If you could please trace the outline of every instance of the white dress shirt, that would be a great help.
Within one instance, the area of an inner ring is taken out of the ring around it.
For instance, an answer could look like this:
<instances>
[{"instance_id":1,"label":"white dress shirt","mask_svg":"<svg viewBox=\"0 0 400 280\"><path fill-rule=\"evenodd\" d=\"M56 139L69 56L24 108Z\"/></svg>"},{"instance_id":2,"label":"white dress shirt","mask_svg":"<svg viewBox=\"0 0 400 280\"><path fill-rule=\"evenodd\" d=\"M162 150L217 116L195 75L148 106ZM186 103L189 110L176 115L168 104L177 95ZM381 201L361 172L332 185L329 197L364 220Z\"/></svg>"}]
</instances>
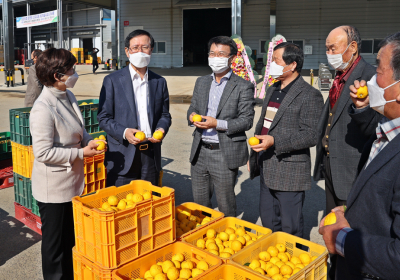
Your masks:
<instances>
[{"instance_id":1,"label":"white dress shirt","mask_svg":"<svg viewBox=\"0 0 400 280\"><path fill-rule=\"evenodd\" d=\"M129 68L133 86L137 117L138 125L137 129L144 132L147 138L152 137L151 129L148 118L148 101L149 97L148 78L148 69L142 80L139 74L135 71L131 65L128 65ZM125 134L127 129L125 129L123 137L125 139Z\"/></svg>"}]
</instances>

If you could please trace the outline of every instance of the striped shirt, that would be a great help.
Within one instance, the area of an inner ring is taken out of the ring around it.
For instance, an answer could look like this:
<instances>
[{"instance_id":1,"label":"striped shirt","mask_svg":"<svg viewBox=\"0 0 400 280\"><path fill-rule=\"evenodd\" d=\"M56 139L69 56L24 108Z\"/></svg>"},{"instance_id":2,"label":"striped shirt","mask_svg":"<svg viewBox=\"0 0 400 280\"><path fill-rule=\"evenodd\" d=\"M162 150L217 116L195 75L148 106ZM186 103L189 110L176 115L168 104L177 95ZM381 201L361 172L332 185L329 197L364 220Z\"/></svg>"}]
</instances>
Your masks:
<instances>
[{"instance_id":1,"label":"striped shirt","mask_svg":"<svg viewBox=\"0 0 400 280\"><path fill-rule=\"evenodd\" d=\"M217 82L215 78L215 73L211 74L213 79L210 90L209 95L209 99L206 116L210 116L211 117L216 118L217 111L220 101L222 95L225 87L232 74L232 69L225 76L221 78L220 83ZM217 127L205 130L203 130L202 137L202 141L206 143L219 143L218 135L216 130L220 130L224 131L228 130L228 124L226 120L217 120Z\"/></svg>"},{"instance_id":2,"label":"striped shirt","mask_svg":"<svg viewBox=\"0 0 400 280\"><path fill-rule=\"evenodd\" d=\"M396 136L400 134L400 118L392 119L394 120L389 120L384 116L376 129L377 138L374 142L371 148L370 154L367 162L364 168L366 168L373 160ZM335 245L337 253L344 257L344 249L345 239L347 235L353 229L349 228L343 228L337 236Z\"/></svg>"}]
</instances>

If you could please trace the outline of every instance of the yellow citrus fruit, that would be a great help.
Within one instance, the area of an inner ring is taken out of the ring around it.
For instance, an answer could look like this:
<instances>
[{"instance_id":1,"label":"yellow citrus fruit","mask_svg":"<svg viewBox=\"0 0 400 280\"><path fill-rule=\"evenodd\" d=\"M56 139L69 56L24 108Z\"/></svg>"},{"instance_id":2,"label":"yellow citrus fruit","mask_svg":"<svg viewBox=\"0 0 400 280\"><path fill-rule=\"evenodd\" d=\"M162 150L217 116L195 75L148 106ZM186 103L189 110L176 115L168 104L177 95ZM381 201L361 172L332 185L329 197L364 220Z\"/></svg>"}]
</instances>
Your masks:
<instances>
[{"instance_id":1,"label":"yellow citrus fruit","mask_svg":"<svg viewBox=\"0 0 400 280\"><path fill-rule=\"evenodd\" d=\"M223 241L228 241L229 240L229 236L226 232L222 232L219 234L219 238Z\"/></svg>"},{"instance_id":2,"label":"yellow citrus fruit","mask_svg":"<svg viewBox=\"0 0 400 280\"><path fill-rule=\"evenodd\" d=\"M209 266L207 263L208 262L203 261L199 261L201 262L198 262L196 267L199 269L203 270L205 270L203 271L208 270Z\"/></svg>"},{"instance_id":3,"label":"yellow citrus fruit","mask_svg":"<svg viewBox=\"0 0 400 280\"><path fill-rule=\"evenodd\" d=\"M164 261L162 265L162 267L163 273L167 273L168 269L171 267L175 267L174 263L172 261L166 260L168 261Z\"/></svg>"},{"instance_id":4,"label":"yellow citrus fruit","mask_svg":"<svg viewBox=\"0 0 400 280\"><path fill-rule=\"evenodd\" d=\"M266 267L266 262L262 260L259 260L260 264L260 266L264 271Z\"/></svg>"},{"instance_id":5,"label":"yellow citrus fruit","mask_svg":"<svg viewBox=\"0 0 400 280\"><path fill-rule=\"evenodd\" d=\"M104 135L100 135L99 138L101 140L106 140L106 137Z\"/></svg>"},{"instance_id":6,"label":"yellow citrus fruit","mask_svg":"<svg viewBox=\"0 0 400 280\"><path fill-rule=\"evenodd\" d=\"M279 252L277 248L274 246L270 246L267 250L267 252L272 256L270 257L275 257L277 256Z\"/></svg>"},{"instance_id":7,"label":"yellow citrus fruit","mask_svg":"<svg viewBox=\"0 0 400 280\"><path fill-rule=\"evenodd\" d=\"M233 234L229 234L229 241L233 241L236 240L237 236L236 234L232 233Z\"/></svg>"},{"instance_id":8,"label":"yellow citrus fruit","mask_svg":"<svg viewBox=\"0 0 400 280\"><path fill-rule=\"evenodd\" d=\"M151 278L152 276L150 272L150 270L149 270L145 272L144 277L145 278Z\"/></svg>"},{"instance_id":9,"label":"yellow citrus fruit","mask_svg":"<svg viewBox=\"0 0 400 280\"><path fill-rule=\"evenodd\" d=\"M233 242L232 240L231 247L235 252L236 252L240 251L242 248L242 243L240 241L236 240L234 240Z\"/></svg>"},{"instance_id":10,"label":"yellow citrus fruit","mask_svg":"<svg viewBox=\"0 0 400 280\"><path fill-rule=\"evenodd\" d=\"M204 249L205 247L205 241L202 239L198 239L196 243L196 246L199 248Z\"/></svg>"},{"instance_id":11,"label":"yellow citrus fruit","mask_svg":"<svg viewBox=\"0 0 400 280\"><path fill-rule=\"evenodd\" d=\"M259 261L255 259L254 260L253 259L249 265L249 269L250 267L253 271L255 268L261 267L261 265Z\"/></svg>"},{"instance_id":12,"label":"yellow citrus fruit","mask_svg":"<svg viewBox=\"0 0 400 280\"><path fill-rule=\"evenodd\" d=\"M243 235L244 239L245 237L246 243L250 241L251 241L251 237L248 235L247 234Z\"/></svg>"},{"instance_id":13,"label":"yellow citrus fruit","mask_svg":"<svg viewBox=\"0 0 400 280\"><path fill-rule=\"evenodd\" d=\"M368 95L368 90L367 86L362 86L364 87L359 87L357 90L357 97L361 99L367 97Z\"/></svg>"},{"instance_id":14,"label":"yellow citrus fruit","mask_svg":"<svg viewBox=\"0 0 400 280\"><path fill-rule=\"evenodd\" d=\"M146 137L144 133L145 132L140 131L138 132L136 132L135 137L137 138L141 141L143 141Z\"/></svg>"},{"instance_id":15,"label":"yellow citrus fruit","mask_svg":"<svg viewBox=\"0 0 400 280\"><path fill-rule=\"evenodd\" d=\"M299 258L298 257L294 257L294 255L291 259L291 262L296 265L297 264L301 264L301 262Z\"/></svg>"},{"instance_id":16,"label":"yellow citrus fruit","mask_svg":"<svg viewBox=\"0 0 400 280\"><path fill-rule=\"evenodd\" d=\"M245 245L246 243L246 241L244 237L242 236L241 236L237 238L237 242L238 240L241 244L242 242L242 245Z\"/></svg>"},{"instance_id":17,"label":"yellow citrus fruit","mask_svg":"<svg viewBox=\"0 0 400 280\"><path fill-rule=\"evenodd\" d=\"M121 210L125 210L127 205L127 203L123 200L119 201L119 202L117 206L118 209Z\"/></svg>"},{"instance_id":18,"label":"yellow citrus fruit","mask_svg":"<svg viewBox=\"0 0 400 280\"><path fill-rule=\"evenodd\" d=\"M115 196L113 195L108 198L108 203L110 206L114 206L118 205L118 198Z\"/></svg>"},{"instance_id":19,"label":"yellow citrus fruit","mask_svg":"<svg viewBox=\"0 0 400 280\"><path fill-rule=\"evenodd\" d=\"M260 267L258 267L253 270L263 275L265 275L265 271Z\"/></svg>"},{"instance_id":20,"label":"yellow citrus fruit","mask_svg":"<svg viewBox=\"0 0 400 280\"><path fill-rule=\"evenodd\" d=\"M182 253L177 253L170 259L173 261L177 261L181 262L184 261L184 257Z\"/></svg>"},{"instance_id":21,"label":"yellow citrus fruit","mask_svg":"<svg viewBox=\"0 0 400 280\"><path fill-rule=\"evenodd\" d=\"M285 265L285 263L281 261L279 261L274 264L280 268L284 265Z\"/></svg>"},{"instance_id":22,"label":"yellow citrus fruit","mask_svg":"<svg viewBox=\"0 0 400 280\"><path fill-rule=\"evenodd\" d=\"M268 276L272 277L273 276L280 273L280 269L276 266L275 265L273 266L267 270L267 272Z\"/></svg>"},{"instance_id":23,"label":"yellow citrus fruit","mask_svg":"<svg viewBox=\"0 0 400 280\"><path fill-rule=\"evenodd\" d=\"M260 141L259 139L255 137L250 137L248 141L250 146L257 145L261 142Z\"/></svg>"},{"instance_id":24,"label":"yellow citrus fruit","mask_svg":"<svg viewBox=\"0 0 400 280\"><path fill-rule=\"evenodd\" d=\"M167 271L167 278L170 280L175 280L179 278L179 270L175 267L170 267Z\"/></svg>"},{"instance_id":25,"label":"yellow citrus fruit","mask_svg":"<svg viewBox=\"0 0 400 280\"><path fill-rule=\"evenodd\" d=\"M215 245L215 240L213 239L207 239L205 245L207 249L209 244L214 243Z\"/></svg>"},{"instance_id":26,"label":"yellow citrus fruit","mask_svg":"<svg viewBox=\"0 0 400 280\"><path fill-rule=\"evenodd\" d=\"M291 259L291 255L287 252L284 253L287 255L289 262Z\"/></svg>"},{"instance_id":27,"label":"yellow citrus fruit","mask_svg":"<svg viewBox=\"0 0 400 280\"><path fill-rule=\"evenodd\" d=\"M181 263L181 268L183 269L187 268L185 269L189 269L192 270L194 267L194 263L192 261L188 260L185 261Z\"/></svg>"},{"instance_id":28,"label":"yellow citrus fruit","mask_svg":"<svg viewBox=\"0 0 400 280\"><path fill-rule=\"evenodd\" d=\"M191 278L192 274L190 269L184 268L180 270L180 278L184 279L188 279Z\"/></svg>"},{"instance_id":29,"label":"yellow citrus fruit","mask_svg":"<svg viewBox=\"0 0 400 280\"><path fill-rule=\"evenodd\" d=\"M163 139L164 134L163 133L162 131L158 130L153 133L153 138L157 140L159 140Z\"/></svg>"},{"instance_id":30,"label":"yellow citrus fruit","mask_svg":"<svg viewBox=\"0 0 400 280\"><path fill-rule=\"evenodd\" d=\"M306 265L310 263L311 262L311 258L309 254L303 253L304 254L300 254L299 258L302 263Z\"/></svg>"},{"instance_id":31,"label":"yellow citrus fruit","mask_svg":"<svg viewBox=\"0 0 400 280\"><path fill-rule=\"evenodd\" d=\"M302 268L295 267L293 270L292 275L293 275L300 271L301 269Z\"/></svg>"},{"instance_id":32,"label":"yellow citrus fruit","mask_svg":"<svg viewBox=\"0 0 400 280\"><path fill-rule=\"evenodd\" d=\"M215 238L216 234L216 231L213 229L208 229L206 234L207 238Z\"/></svg>"},{"instance_id":33,"label":"yellow citrus fruit","mask_svg":"<svg viewBox=\"0 0 400 280\"><path fill-rule=\"evenodd\" d=\"M242 227L240 228L238 228L235 233L240 237L244 236L246 233L245 229Z\"/></svg>"},{"instance_id":34,"label":"yellow citrus fruit","mask_svg":"<svg viewBox=\"0 0 400 280\"><path fill-rule=\"evenodd\" d=\"M183 235L184 233L184 232L181 228L177 228L176 231L176 236L179 237Z\"/></svg>"},{"instance_id":35,"label":"yellow citrus fruit","mask_svg":"<svg viewBox=\"0 0 400 280\"><path fill-rule=\"evenodd\" d=\"M132 196L132 201L136 203L139 202L143 201L143 196L141 194L137 193Z\"/></svg>"},{"instance_id":36,"label":"yellow citrus fruit","mask_svg":"<svg viewBox=\"0 0 400 280\"><path fill-rule=\"evenodd\" d=\"M226 248L222 245L220 244L217 244L218 248L220 252L224 252L222 251Z\"/></svg>"},{"instance_id":37,"label":"yellow citrus fruit","mask_svg":"<svg viewBox=\"0 0 400 280\"><path fill-rule=\"evenodd\" d=\"M272 257L270 260L271 263L275 264L281 260L277 257Z\"/></svg>"},{"instance_id":38,"label":"yellow citrus fruit","mask_svg":"<svg viewBox=\"0 0 400 280\"><path fill-rule=\"evenodd\" d=\"M189 229L193 229L197 226L196 225L193 221L189 221L187 224L187 227L191 228Z\"/></svg>"},{"instance_id":39,"label":"yellow citrus fruit","mask_svg":"<svg viewBox=\"0 0 400 280\"><path fill-rule=\"evenodd\" d=\"M286 250L286 249L285 245L281 243L277 243L275 246L278 250L280 253L284 253Z\"/></svg>"},{"instance_id":40,"label":"yellow citrus fruit","mask_svg":"<svg viewBox=\"0 0 400 280\"><path fill-rule=\"evenodd\" d=\"M267 270L274 266L275 265L270 262L267 262L265 266L265 269L264 269L267 273Z\"/></svg>"},{"instance_id":41,"label":"yellow citrus fruit","mask_svg":"<svg viewBox=\"0 0 400 280\"><path fill-rule=\"evenodd\" d=\"M187 218L187 216L185 214L181 213L180 212L177 216L177 217L180 222Z\"/></svg>"},{"instance_id":42,"label":"yellow citrus fruit","mask_svg":"<svg viewBox=\"0 0 400 280\"><path fill-rule=\"evenodd\" d=\"M219 256L222 258L230 258L231 256L231 254L226 252L222 252L222 254L221 252Z\"/></svg>"},{"instance_id":43,"label":"yellow citrus fruit","mask_svg":"<svg viewBox=\"0 0 400 280\"><path fill-rule=\"evenodd\" d=\"M99 141L95 143L99 145L97 146L96 150L101 151L105 149L105 147L106 147L104 142L100 141Z\"/></svg>"},{"instance_id":44,"label":"yellow citrus fruit","mask_svg":"<svg viewBox=\"0 0 400 280\"><path fill-rule=\"evenodd\" d=\"M232 234L236 232L235 231L233 228L229 227L224 231L228 234Z\"/></svg>"},{"instance_id":45,"label":"yellow citrus fruit","mask_svg":"<svg viewBox=\"0 0 400 280\"><path fill-rule=\"evenodd\" d=\"M333 212L330 213L325 217L324 226L331 225L336 223L336 214Z\"/></svg>"},{"instance_id":46,"label":"yellow citrus fruit","mask_svg":"<svg viewBox=\"0 0 400 280\"><path fill-rule=\"evenodd\" d=\"M283 275L291 275L293 270L290 266L286 265L284 265L280 267L280 273Z\"/></svg>"},{"instance_id":47,"label":"yellow citrus fruit","mask_svg":"<svg viewBox=\"0 0 400 280\"><path fill-rule=\"evenodd\" d=\"M296 263L295 268L298 268L303 269L305 267L304 264L297 264Z\"/></svg>"},{"instance_id":48,"label":"yellow citrus fruit","mask_svg":"<svg viewBox=\"0 0 400 280\"><path fill-rule=\"evenodd\" d=\"M313 256L311 259L311 261L313 261L319 257L317 256Z\"/></svg>"},{"instance_id":49,"label":"yellow citrus fruit","mask_svg":"<svg viewBox=\"0 0 400 280\"><path fill-rule=\"evenodd\" d=\"M217 238L214 239L216 244L222 244L223 243L221 239L217 237Z\"/></svg>"},{"instance_id":50,"label":"yellow citrus fruit","mask_svg":"<svg viewBox=\"0 0 400 280\"><path fill-rule=\"evenodd\" d=\"M291 262L289 261L284 264L290 266L293 270L295 267L295 265Z\"/></svg>"},{"instance_id":51,"label":"yellow citrus fruit","mask_svg":"<svg viewBox=\"0 0 400 280\"><path fill-rule=\"evenodd\" d=\"M171 261L175 264L174 265L177 269L181 269L181 263L179 261L175 260Z\"/></svg>"},{"instance_id":52,"label":"yellow citrus fruit","mask_svg":"<svg viewBox=\"0 0 400 280\"><path fill-rule=\"evenodd\" d=\"M209 243L207 247L208 250L218 250L219 249L217 245L214 243Z\"/></svg>"},{"instance_id":53,"label":"yellow citrus fruit","mask_svg":"<svg viewBox=\"0 0 400 280\"><path fill-rule=\"evenodd\" d=\"M289 260L286 254L281 252L277 254L279 255L277 256L281 261L285 262L289 261Z\"/></svg>"},{"instance_id":54,"label":"yellow citrus fruit","mask_svg":"<svg viewBox=\"0 0 400 280\"><path fill-rule=\"evenodd\" d=\"M210 253L215 255L218 256L219 256L219 254L218 250L209 250Z\"/></svg>"},{"instance_id":55,"label":"yellow citrus fruit","mask_svg":"<svg viewBox=\"0 0 400 280\"><path fill-rule=\"evenodd\" d=\"M269 253L265 251L263 251L259 253L259 258L264 261L269 261L271 257Z\"/></svg>"},{"instance_id":56,"label":"yellow citrus fruit","mask_svg":"<svg viewBox=\"0 0 400 280\"><path fill-rule=\"evenodd\" d=\"M203 273L204 271L204 270L197 268L196 268L192 270L192 278L194 278Z\"/></svg>"},{"instance_id":57,"label":"yellow citrus fruit","mask_svg":"<svg viewBox=\"0 0 400 280\"><path fill-rule=\"evenodd\" d=\"M195 114L192 118L193 122L202 122L202 118L201 115L196 114L196 116Z\"/></svg>"},{"instance_id":58,"label":"yellow citrus fruit","mask_svg":"<svg viewBox=\"0 0 400 280\"><path fill-rule=\"evenodd\" d=\"M157 280L167 280L167 276L164 274L158 274L152 279Z\"/></svg>"},{"instance_id":59,"label":"yellow citrus fruit","mask_svg":"<svg viewBox=\"0 0 400 280\"><path fill-rule=\"evenodd\" d=\"M271 277L273 280L283 280L284 278L281 274L277 274Z\"/></svg>"},{"instance_id":60,"label":"yellow citrus fruit","mask_svg":"<svg viewBox=\"0 0 400 280\"><path fill-rule=\"evenodd\" d=\"M192 215L189 217L189 220L195 222L196 224L197 221L196 216Z\"/></svg>"},{"instance_id":61,"label":"yellow citrus fruit","mask_svg":"<svg viewBox=\"0 0 400 280\"><path fill-rule=\"evenodd\" d=\"M87 102L83 102L79 105L88 105L88 103Z\"/></svg>"},{"instance_id":62,"label":"yellow citrus fruit","mask_svg":"<svg viewBox=\"0 0 400 280\"><path fill-rule=\"evenodd\" d=\"M145 200L150 199L152 198L152 194L149 192L144 192L143 195L142 195Z\"/></svg>"},{"instance_id":63,"label":"yellow citrus fruit","mask_svg":"<svg viewBox=\"0 0 400 280\"><path fill-rule=\"evenodd\" d=\"M103 203L101 208L105 209L110 208L110 204L107 202L105 202Z\"/></svg>"},{"instance_id":64,"label":"yellow citrus fruit","mask_svg":"<svg viewBox=\"0 0 400 280\"><path fill-rule=\"evenodd\" d=\"M127 200L129 201L132 200L133 195L134 194L131 193L127 194L126 199Z\"/></svg>"},{"instance_id":65,"label":"yellow citrus fruit","mask_svg":"<svg viewBox=\"0 0 400 280\"><path fill-rule=\"evenodd\" d=\"M248 246L252 244L253 243L255 242L253 240L249 240L251 241L246 242L246 246Z\"/></svg>"},{"instance_id":66,"label":"yellow citrus fruit","mask_svg":"<svg viewBox=\"0 0 400 280\"><path fill-rule=\"evenodd\" d=\"M157 275L157 274L161 274L162 272L162 267L156 264L154 265L152 265L150 269L150 273L153 277Z\"/></svg>"},{"instance_id":67,"label":"yellow citrus fruit","mask_svg":"<svg viewBox=\"0 0 400 280\"><path fill-rule=\"evenodd\" d=\"M226 248L222 251L225 252L226 252L232 255L236 253L235 252L233 249L229 248Z\"/></svg>"}]
</instances>

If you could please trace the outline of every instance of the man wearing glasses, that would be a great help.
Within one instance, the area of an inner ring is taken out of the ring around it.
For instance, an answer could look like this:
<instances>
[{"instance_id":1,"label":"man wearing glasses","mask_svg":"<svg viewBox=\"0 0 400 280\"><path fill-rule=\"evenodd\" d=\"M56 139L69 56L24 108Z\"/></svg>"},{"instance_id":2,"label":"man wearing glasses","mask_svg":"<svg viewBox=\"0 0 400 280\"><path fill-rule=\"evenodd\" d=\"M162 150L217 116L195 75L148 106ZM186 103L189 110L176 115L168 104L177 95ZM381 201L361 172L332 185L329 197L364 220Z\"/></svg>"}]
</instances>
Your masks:
<instances>
[{"instance_id":1,"label":"man wearing glasses","mask_svg":"<svg viewBox=\"0 0 400 280\"><path fill-rule=\"evenodd\" d=\"M148 181L154 185L158 185L158 179L161 168L161 143L171 124L171 116L169 112L169 95L166 80L148 69L154 44L154 40L149 32L142 30L135 30L129 34L125 40L125 51L130 62L128 66L105 77L100 95L98 117L99 125L107 134L108 149L105 155L105 162L107 169L107 186L119 186L128 184L133 180L140 179Z\"/></svg>"},{"instance_id":2,"label":"man wearing glasses","mask_svg":"<svg viewBox=\"0 0 400 280\"><path fill-rule=\"evenodd\" d=\"M196 128L193 134L193 143L190 158L193 196L195 202L204 206L211 207L211 198L215 190L219 210L227 216L236 216L236 202L234 188L238 173L238 168L246 164L249 156L245 132L252 128L254 115L254 85L232 73L231 64L237 53L236 43L230 38L225 36L219 36L211 39L208 44L209 56L208 61L213 73L209 75L198 78L196 82L190 106L187 113L189 124L193 124ZM193 121L193 116L197 114L201 115L202 121Z\"/></svg>"}]
</instances>

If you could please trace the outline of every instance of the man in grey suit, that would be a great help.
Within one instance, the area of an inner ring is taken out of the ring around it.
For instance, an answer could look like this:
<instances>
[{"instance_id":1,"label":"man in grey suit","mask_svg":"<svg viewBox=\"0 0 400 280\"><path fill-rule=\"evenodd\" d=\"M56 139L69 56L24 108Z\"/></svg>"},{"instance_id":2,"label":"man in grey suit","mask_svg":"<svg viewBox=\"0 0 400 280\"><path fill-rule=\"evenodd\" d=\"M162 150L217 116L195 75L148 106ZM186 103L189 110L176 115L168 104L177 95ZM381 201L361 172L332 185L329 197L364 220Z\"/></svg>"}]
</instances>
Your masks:
<instances>
[{"instance_id":1,"label":"man in grey suit","mask_svg":"<svg viewBox=\"0 0 400 280\"><path fill-rule=\"evenodd\" d=\"M204 206L211 207L211 197L215 190L219 210L227 216L236 216L236 201L234 189L239 167L245 165L248 159L248 150L245 131L252 129L254 114L254 85L234 74L230 68L232 62L236 58L237 50L236 44L231 38L224 36L219 36L211 39L208 44L209 56L209 66L213 69L213 74L198 78L196 82L191 103L187 113L188 121L196 126L190 157L193 196L195 202ZM193 122L193 117L199 113L204 121L198 122Z\"/></svg>"},{"instance_id":2,"label":"man in grey suit","mask_svg":"<svg viewBox=\"0 0 400 280\"><path fill-rule=\"evenodd\" d=\"M43 89L43 86L38 79L36 73L36 63L37 59L42 52L40 49L36 49L32 51L31 56L34 64L30 66L29 71L29 73L27 81L27 87L24 104L25 107L32 107L34 103L39 96Z\"/></svg>"},{"instance_id":3,"label":"man in grey suit","mask_svg":"<svg viewBox=\"0 0 400 280\"><path fill-rule=\"evenodd\" d=\"M303 50L296 44L286 42L275 46L273 54L270 75L278 80L267 90L260 118L255 129L255 137L261 140L260 144L251 146L252 150L250 155L249 168L251 180L260 174L260 214L263 226L275 231L283 231L301 237L303 236L303 219L302 210L305 197L305 190L311 189L311 169L310 150L317 142L317 125L323 106L323 98L320 92L304 81L300 73L302 69L304 58Z\"/></svg>"},{"instance_id":4,"label":"man in grey suit","mask_svg":"<svg viewBox=\"0 0 400 280\"><path fill-rule=\"evenodd\" d=\"M357 80L370 80L376 73L375 68L369 64L360 56L361 38L357 29L352 26L340 26L331 31L326 40L326 45L328 61L337 72L329 93L329 97L324 106L318 127L319 140L317 146L317 152L314 170L314 181L325 179L326 207L326 214L336 207L346 205L347 198L357 174L357 168L363 147L370 137L375 133L375 129L382 116L369 107L369 98L359 99L350 96L350 86ZM334 279L335 265L335 257L331 258L332 265L329 274L329 279Z\"/></svg>"}]
</instances>

